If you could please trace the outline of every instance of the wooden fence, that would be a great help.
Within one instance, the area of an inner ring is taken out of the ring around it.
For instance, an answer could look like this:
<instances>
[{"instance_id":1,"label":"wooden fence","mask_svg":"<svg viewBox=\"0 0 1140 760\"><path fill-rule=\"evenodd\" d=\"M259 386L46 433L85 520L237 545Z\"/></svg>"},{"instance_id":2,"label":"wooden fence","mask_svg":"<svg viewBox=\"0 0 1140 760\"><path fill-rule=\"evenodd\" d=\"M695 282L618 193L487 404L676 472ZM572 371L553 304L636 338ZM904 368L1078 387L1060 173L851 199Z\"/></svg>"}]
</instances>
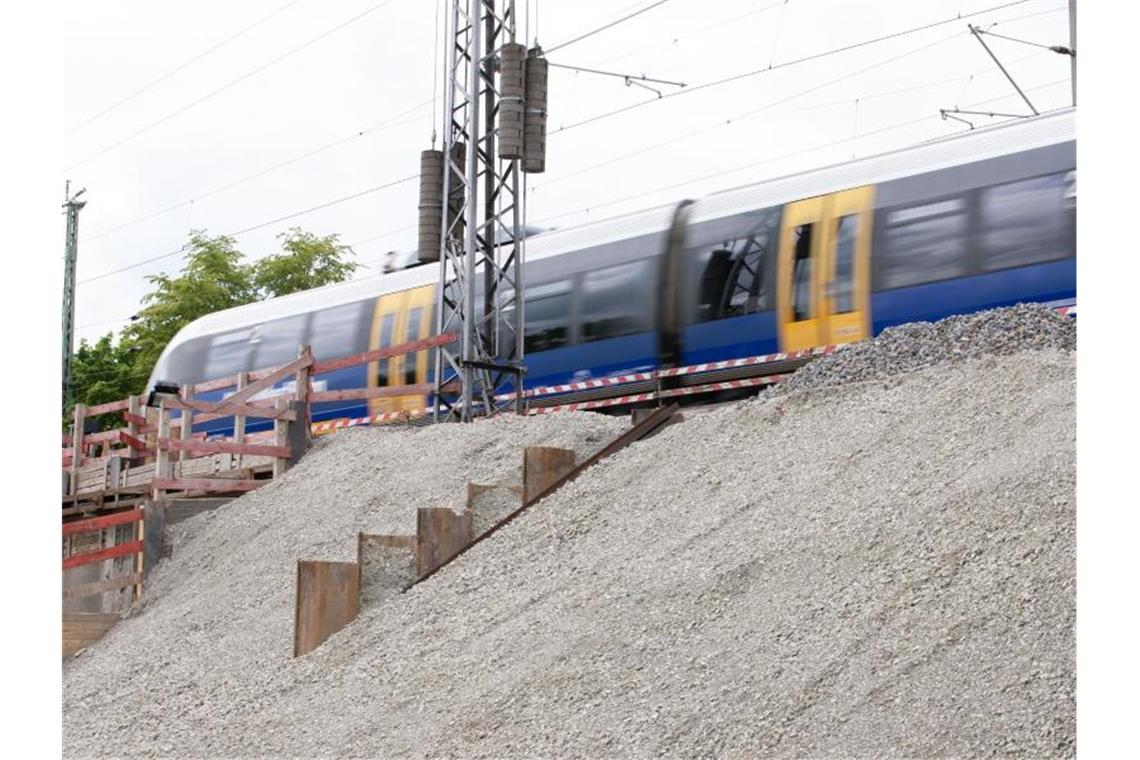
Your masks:
<instances>
[{"instance_id":1,"label":"wooden fence","mask_svg":"<svg viewBox=\"0 0 1140 760\"><path fill-rule=\"evenodd\" d=\"M457 336L445 334L361 353L318 361L307 346L301 347L295 360L277 367L246 372L180 387L178 394L157 394L148 407L148 396L137 396L89 407L79 404L74 407L72 434L64 434L62 455L64 518L127 506L143 499L158 499L174 493L197 495L252 491L285 471L310 446L312 403L429 394L435 389L430 383L321 391L313 391L311 377L451 343ZM232 436L207 438L204 432L192 432L195 425L222 419L232 420ZM84 433L87 421L117 414L124 424L111 430ZM247 421L253 419L273 421L272 431L247 433ZM220 401L199 401L201 393L234 389ZM293 379L292 387L267 398L258 398L286 379Z\"/></svg>"}]
</instances>

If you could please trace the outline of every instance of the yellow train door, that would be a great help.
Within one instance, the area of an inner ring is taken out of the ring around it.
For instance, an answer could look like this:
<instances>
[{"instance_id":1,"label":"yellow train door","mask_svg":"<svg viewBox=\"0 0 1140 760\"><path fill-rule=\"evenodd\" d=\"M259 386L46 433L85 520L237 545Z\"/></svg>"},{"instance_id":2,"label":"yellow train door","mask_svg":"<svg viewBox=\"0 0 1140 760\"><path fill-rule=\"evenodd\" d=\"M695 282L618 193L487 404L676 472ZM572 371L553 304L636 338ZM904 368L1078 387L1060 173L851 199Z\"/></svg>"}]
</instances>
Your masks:
<instances>
[{"instance_id":1,"label":"yellow train door","mask_svg":"<svg viewBox=\"0 0 1140 760\"><path fill-rule=\"evenodd\" d=\"M843 191L829 196L825 252L824 311L827 315L823 344L832 345L856 341L870 336L870 254L872 235L874 188L870 186Z\"/></svg>"},{"instance_id":2,"label":"yellow train door","mask_svg":"<svg viewBox=\"0 0 1140 760\"><path fill-rule=\"evenodd\" d=\"M781 231L777 278L777 315L779 320L781 350L789 351L861 340L870 334L870 251L873 215L873 187L863 187L786 204Z\"/></svg>"},{"instance_id":3,"label":"yellow train door","mask_svg":"<svg viewBox=\"0 0 1140 760\"><path fill-rule=\"evenodd\" d=\"M376 303L369 346L371 350L392 346L400 342L397 337L406 298L405 291L381 296ZM402 384L397 378L399 370L397 362L400 357L390 357L369 363L368 375L370 388L385 387ZM393 397L370 398L369 411L372 415L397 410Z\"/></svg>"},{"instance_id":4,"label":"yellow train door","mask_svg":"<svg viewBox=\"0 0 1140 760\"><path fill-rule=\"evenodd\" d=\"M820 345L824 338L826 316L823 312L821 262L823 251L826 197L816 197L785 205L781 229L778 262L777 314L780 327L780 343L782 350L788 351Z\"/></svg>"},{"instance_id":5,"label":"yellow train door","mask_svg":"<svg viewBox=\"0 0 1140 760\"><path fill-rule=\"evenodd\" d=\"M400 323L400 342L407 342L430 337L433 328L432 317L434 301L434 286L428 285L405 292L403 308L403 317ZM410 385L427 382L428 358L429 350L422 350L394 358L398 368L396 384ZM424 409L427 402L426 393L394 397L394 407L399 411Z\"/></svg>"}]
</instances>

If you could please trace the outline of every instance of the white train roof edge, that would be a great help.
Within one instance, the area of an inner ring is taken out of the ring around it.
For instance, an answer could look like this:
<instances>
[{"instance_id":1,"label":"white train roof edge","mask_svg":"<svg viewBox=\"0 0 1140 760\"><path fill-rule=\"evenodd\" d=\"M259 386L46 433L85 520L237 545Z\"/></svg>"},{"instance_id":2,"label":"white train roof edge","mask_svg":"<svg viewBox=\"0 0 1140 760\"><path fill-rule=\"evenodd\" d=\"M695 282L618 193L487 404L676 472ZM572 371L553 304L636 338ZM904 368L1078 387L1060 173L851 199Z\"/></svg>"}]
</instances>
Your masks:
<instances>
[{"instance_id":1,"label":"white train roof edge","mask_svg":"<svg viewBox=\"0 0 1140 760\"><path fill-rule=\"evenodd\" d=\"M1038 116L948 136L841 163L825 166L720 191L698 199L690 218L690 223L725 217L751 209L770 207L851 187L880 183L912 174L933 171L969 161L975 161L1075 139L1075 109L1064 108ZM438 267L429 264L376 277L336 284L216 312L197 319L181 329L164 350L162 359L179 344L202 336L219 334L319 309L328 308L438 282ZM634 236L664 231L671 225L675 202L588 223L562 230L554 230L526 239L526 261L534 261Z\"/></svg>"}]
</instances>

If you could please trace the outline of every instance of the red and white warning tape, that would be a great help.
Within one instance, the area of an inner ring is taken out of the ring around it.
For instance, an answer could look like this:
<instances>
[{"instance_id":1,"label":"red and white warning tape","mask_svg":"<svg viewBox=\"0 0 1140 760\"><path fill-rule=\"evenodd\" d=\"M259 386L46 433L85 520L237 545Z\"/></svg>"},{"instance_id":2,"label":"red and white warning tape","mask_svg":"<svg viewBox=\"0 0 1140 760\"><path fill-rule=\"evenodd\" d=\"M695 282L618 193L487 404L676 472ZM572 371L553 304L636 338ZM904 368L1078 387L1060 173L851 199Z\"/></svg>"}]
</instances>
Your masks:
<instances>
[{"instance_id":1,"label":"red and white warning tape","mask_svg":"<svg viewBox=\"0 0 1140 760\"><path fill-rule=\"evenodd\" d=\"M727 369L758 365L796 359L811 356L819 356L829 354L850 344L840 344L788 352L783 352L738 359L706 363L677 368L666 369L659 372L659 376L664 377L680 376Z\"/></svg>"},{"instance_id":2,"label":"red and white warning tape","mask_svg":"<svg viewBox=\"0 0 1140 760\"><path fill-rule=\"evenodd\" d=\"M527 413L533 415L564 411L573 411L594 409L621 405L631 403L654 400L656 394L652 392L588 401L579 402L560 406L530 408Z\"/></svg>"},{"instance_id":3,"label":"red and white warning tape","mask_svg":"<svg viewBox=\"0 0 1140 760\"><path fill-rule=\"evenodd\" d=\"M329 433L343 428L397 421L404 421L411 418L423 417L431 410L424 409L397 412L389 412L358 418L345 418L312 423L311 428L312 434L319 435Z\"/></svg>"},{"instance_id":4,"label":"red and white warning tape","mask_svg":"<svg viewBox=\"0 0 1140 760\"><path fill-rule=\"evenodd\" d=\"M828 355L851 344L839 344L789 352L780 352L752 357L699 364L650 372L642 372L536 388L526 391L524 395L529 398L652 380L759 365L802 358ZM527 411L532 415L603 408L664 398L774 384L786 378L790 374L780 374L687 387L579 402L557 406L533 408ZM347 427L405 420L426 415L431 409L421 409L412 411L383 413L367 417L326 421L312 424L312 433L319 435ZM1074 319L1078 313L1076 305L1055 308L1060 315ZM497 394L496 400L513 399L514 394Z\"/></svg>"},{"instance_id":5,"label":"red and white warning tape","mask_svg":"<svg viewBox=\"0 0 1140 760\"><path fill-rule=\"evenodd\" d=\"M642 372L610 377L593 379L565 384L541 387L528 390L524 392L524 397L529 398L539 396L570 392L580 390L592 389L635 382L654 380L657 375L653 372ZM505 400L514 398L514 393L498 394L494 400Z\"/></svg>"}]
</instances>

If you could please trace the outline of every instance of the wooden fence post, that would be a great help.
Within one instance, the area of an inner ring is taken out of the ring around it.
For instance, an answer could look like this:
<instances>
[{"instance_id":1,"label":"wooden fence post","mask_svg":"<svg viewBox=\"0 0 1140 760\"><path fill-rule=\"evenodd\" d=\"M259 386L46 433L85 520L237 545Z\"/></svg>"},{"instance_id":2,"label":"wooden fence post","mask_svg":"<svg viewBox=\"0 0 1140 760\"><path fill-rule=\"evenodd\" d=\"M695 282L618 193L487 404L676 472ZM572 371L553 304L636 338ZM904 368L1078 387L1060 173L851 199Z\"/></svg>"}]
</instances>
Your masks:
<instances>
[{"instance_id":1,"label":"wooden fence post","mask_svg":"<svg viewBox=\"0 0 1140 760\"><path fill-rule=\"evenodd\" d=\"M74 415L72 439L72 455L70 492L75 495L78 490L79 471L84 455L84 426L86 407L83 403L78 403L74 409Z\"/></svg>"},{"instance_id":2,"label":"wooden fence post","mask_svg":"<svg viewBox=\"0 0 1140 760\"><path fill-rule=\"evenodd\" d=\"M180 439L183 441L190 441L192 437L193 417L193 412L189 409L182 409L180 412ZM188 384L181 386L181 400L190 402L193 398L193 385ZM181 452L179 456L180 462L191 457L189 452Z\"/></svg>"},{"instance_id":3,"label":"wooden fence post","mask_svg":"<svg viewBox=\"0 0 1140 760\"><path fill-rule=\"evenodd\" d=\"M171 457L171 452L163 447L160 442L170 439L170 412L166 406L166 402L163 398L159 403L155 448L156 456L155 463L155 479L172 479L172 470L170 465ZM157 500L162 497L162 489L156 486L153 490L152 497Z\"/></svg>"},{"instance_id":4,"label":"wooden fence post","mask_svg":"<svg viewBox=\"0 0 1140 760\"><path fill-rule=\"evenodd\" d=\"M279 418L274 420L274 446L289 446L289 421ZM289 458L278 457L273 460L272 477L275 479L285 472L289 465ZM279 396L274 399L274 407L278 410L284 411L289 406L289 402L284 396Z\"/></svg>"},{"instance_id":5,"label":"wooden fence post","mask_svg":"<svg viewBox=\"0 0 1140 760\"><path fill-rule=\"evenodd\" d=\"M303 435L294 435L295 439L304 441L304 447L306 451L311 443L311 411L309 401L309 395L311 387L310 370L311 365L302 367L297 371L296 378L295 399L297 403L298 418L297 423L303 429ZM312 351L310 345L301 345L298 354L299 358L312 357ZM304 452L294 451L293 460L298 457Z\"/></svg>"},{"instance_id":6,"label":"wooden fence post","mask_svg":"<svg viewBox=\"0 0 1140 760\"><path fill-rule=\"evenodd\" d=\"M237 413L234 417L234 442L239 445L245 442L245 417ZM244 371L238 373L235 393L242 391L246 387L248 380L248 373ZM241 473L243 461L242 454L238 452L234 470Z\"/></svg>"}]
</instances>

